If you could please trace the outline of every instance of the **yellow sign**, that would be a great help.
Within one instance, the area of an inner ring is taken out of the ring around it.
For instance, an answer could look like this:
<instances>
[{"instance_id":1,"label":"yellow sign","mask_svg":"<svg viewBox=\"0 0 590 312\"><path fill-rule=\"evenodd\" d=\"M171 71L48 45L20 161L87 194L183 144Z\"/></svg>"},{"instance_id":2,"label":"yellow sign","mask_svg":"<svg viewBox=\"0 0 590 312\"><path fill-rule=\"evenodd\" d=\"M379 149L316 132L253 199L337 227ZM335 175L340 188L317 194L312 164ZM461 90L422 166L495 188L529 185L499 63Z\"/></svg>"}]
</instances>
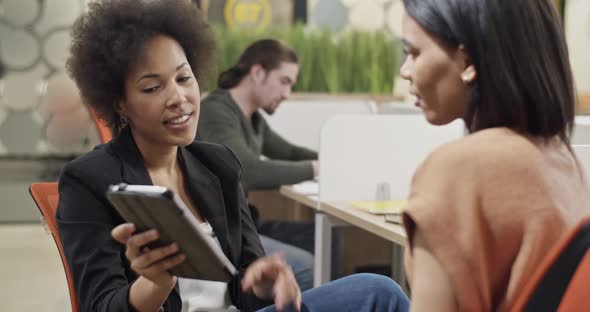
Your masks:
<instances>
[{"instance_id":1,"label":"yellow sign","mask_svg":"<svg viewBox=\"0 0 590 312\"><path fill-rule=\"evenodd\" d=\"M266 28L270 23L272 14L269 0L227 0L224 10L224 14L227 25L231 28L244 28L255 29L256 31L260 31Z\"/></svg>"}]
</instances>

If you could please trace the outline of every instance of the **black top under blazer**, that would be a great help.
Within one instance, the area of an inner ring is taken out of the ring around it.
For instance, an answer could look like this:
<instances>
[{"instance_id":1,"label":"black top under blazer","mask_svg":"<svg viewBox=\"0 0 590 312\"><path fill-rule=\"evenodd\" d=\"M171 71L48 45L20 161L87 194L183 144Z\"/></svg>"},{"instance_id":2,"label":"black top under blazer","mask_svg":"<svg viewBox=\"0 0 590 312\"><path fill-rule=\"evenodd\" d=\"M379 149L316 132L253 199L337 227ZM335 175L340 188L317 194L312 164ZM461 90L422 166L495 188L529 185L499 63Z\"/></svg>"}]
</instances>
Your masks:
<instances>
[{"instance_id":1,"label":"black top under blazer","mask_svg":"<svg viewBox=\"0 0 590 312\"><path fill-rule=\"evenodd\" d=\"M111 230L124 221L108 201L105 194L109 185L121 183L151 185L152 181L145 166L144 161L129 129L124 129L120 135L109 143L97 146L94 150L68 163L64 168L59 181L59 204L56 217L66 257L72 273L81 311L132 311L128 298L130 286L139 276L131 269L125 255L125 247L112 239ZM187 191L200 213L210 224L216 234L223 252L240 272L230 282L228 287L232 303L243 311L255 310L272 303L256 298L253 294L241 292L241 280L247 267L264 253L247 205L240 183L241 166L234 154L226 146L196 141L188 146L178 148ZM164 311L181 311L182 304L177 284L163 305Z\"/></svg>"}]
</instances>

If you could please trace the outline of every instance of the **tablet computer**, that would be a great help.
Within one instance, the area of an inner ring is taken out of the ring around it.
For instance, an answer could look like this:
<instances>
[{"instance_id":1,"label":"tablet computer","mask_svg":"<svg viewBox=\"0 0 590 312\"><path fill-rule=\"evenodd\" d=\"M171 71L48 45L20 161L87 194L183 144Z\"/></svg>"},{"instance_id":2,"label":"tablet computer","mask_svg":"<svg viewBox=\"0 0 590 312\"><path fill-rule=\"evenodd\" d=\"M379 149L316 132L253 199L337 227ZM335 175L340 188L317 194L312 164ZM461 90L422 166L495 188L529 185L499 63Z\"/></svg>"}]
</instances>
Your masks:
<instances>
[{"instance_id":1,"label":"tablet computer","mask_svg":"<svg viewBox=\"0 0 590 312\"><path fill-rule=\"evenodd\" d=\"M178 195L166 187L149 185L134 185L120 184L110 186L106 195L108 199L123 218L128 222L134 223L138 231L144 231L150 229L158 229L160 236L159 240L147 247L154 248L176 242L179 246L180 251L187 256L184 262L170 269L170 273L179 277L216 281L227 282L238 272L212 237L201 228L198 220Z\"/></svg>"}]
</instances>

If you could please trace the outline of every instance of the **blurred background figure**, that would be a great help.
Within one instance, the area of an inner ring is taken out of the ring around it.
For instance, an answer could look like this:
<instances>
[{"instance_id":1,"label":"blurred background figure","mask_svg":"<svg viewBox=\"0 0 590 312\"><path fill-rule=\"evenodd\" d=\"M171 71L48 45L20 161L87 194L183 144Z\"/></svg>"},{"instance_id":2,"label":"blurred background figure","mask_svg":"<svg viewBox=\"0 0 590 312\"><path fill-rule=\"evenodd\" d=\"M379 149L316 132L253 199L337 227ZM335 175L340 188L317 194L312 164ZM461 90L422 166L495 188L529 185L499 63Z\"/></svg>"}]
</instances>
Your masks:
<instances>
[{"instance_id":1,"label":"blurred background figure","mask_svg":"<svg viewBox=\"0 0 590 312\"><path fill-rule=\"evenodd\" d=\"M71 149L79 145L86 145L94 128L90 121L88 112L80 97L79 92L74 82L66 75L62 73L51 78L46 84L46 88L45 95L42 100L40 110L47 113L47 128L46 133L48 143L56 149Z\"/></svg>"}]
</instances>

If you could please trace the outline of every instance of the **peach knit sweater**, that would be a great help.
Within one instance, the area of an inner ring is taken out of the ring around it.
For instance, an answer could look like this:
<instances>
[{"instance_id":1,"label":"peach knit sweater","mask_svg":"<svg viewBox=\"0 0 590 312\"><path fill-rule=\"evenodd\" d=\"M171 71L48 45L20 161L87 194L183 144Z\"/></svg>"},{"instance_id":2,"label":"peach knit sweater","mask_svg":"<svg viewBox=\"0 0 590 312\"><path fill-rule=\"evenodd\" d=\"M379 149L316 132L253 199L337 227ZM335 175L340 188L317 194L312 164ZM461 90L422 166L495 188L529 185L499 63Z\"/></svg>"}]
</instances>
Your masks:
<instances>
[{"instance_id":1,"label":"peach knit sweater","mask_svg":"<svg viewBox=\"0 0 590 312\"><path fill-rule=\"evenodd\" d=\"M416 230L421 232L434 255L449 275L461 311L504 311L509 308L519 291L548 251L561 236L584 216L590 214L590 194L583 171L565 145L556 139L547 142L522 135L506 128L494 128L477 132L438 148L421 164L414 177L408 203L404 213L405 226L408 233L411 260L412 237Z\"/></svg>"}]
</instances>

